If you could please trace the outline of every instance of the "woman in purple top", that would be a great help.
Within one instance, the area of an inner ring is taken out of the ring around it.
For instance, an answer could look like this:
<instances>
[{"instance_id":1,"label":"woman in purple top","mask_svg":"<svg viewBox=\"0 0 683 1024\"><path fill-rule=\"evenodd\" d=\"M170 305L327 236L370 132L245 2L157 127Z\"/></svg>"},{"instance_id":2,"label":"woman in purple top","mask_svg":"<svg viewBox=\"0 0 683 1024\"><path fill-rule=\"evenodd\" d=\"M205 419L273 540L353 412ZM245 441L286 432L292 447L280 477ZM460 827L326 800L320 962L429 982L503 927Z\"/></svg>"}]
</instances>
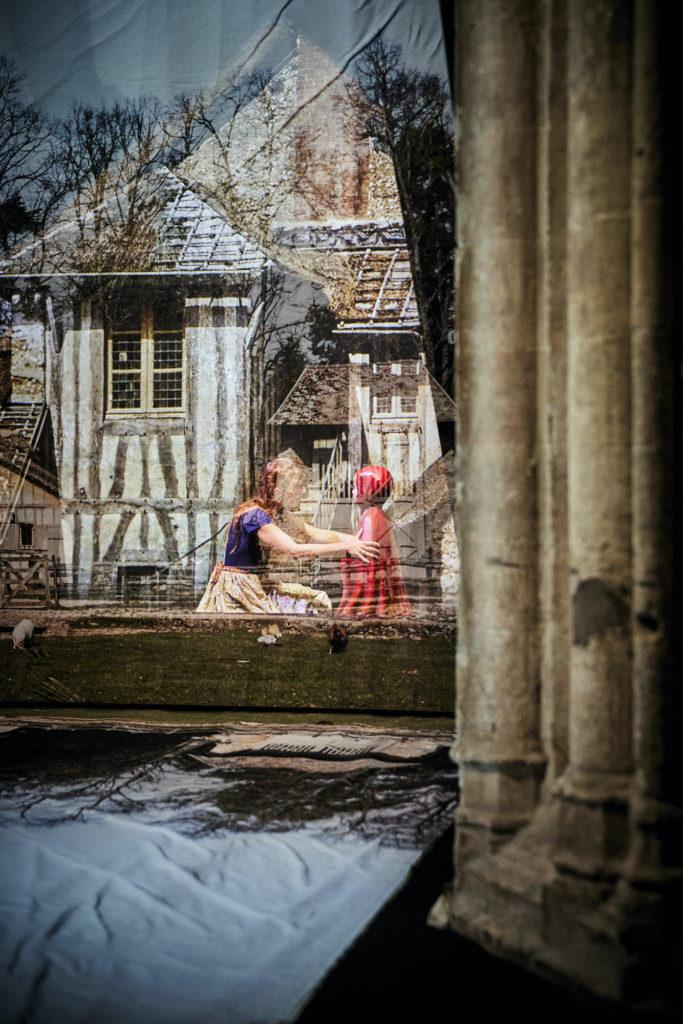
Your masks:
<instances>
[{"instance_id":1,"label":"woman in purple top","mask_svg":"<svg viewBox=\"0 0 683 1024\"><path fill-rule=\"evenodd\" d=\"M273 523L272 518L261 507L255 506L243 513L239 518L239 527L233 519L228 535L225 552L224 567L247 569L255 569L259 567L262 561L262 553L258 537L258 532L262 526Z\"/></svg>"},{"instance_id":2,"label":"woman in purple top","mask_svg":"<svg viewBox=\"0 0 683 1024\"><path fill-rule=\"evenodd\" d=\"M305 486L301 472L290 458L275 458L266 463L259 478L257 494L236 508L229 530L224 559L216 565L204 595L197 610L201 612L295 614L312 614L332 609L328 594L296 583L276 582L265 587L262 582L264 557L263 549L267 547L291 557L303 558L344 552L367 563L378 556L379 545L337 531L321 530L305 523L305 530L312 543L299 543L277 526L273 520L283 509L297 505Z\"/></svg>"}]
</instances>

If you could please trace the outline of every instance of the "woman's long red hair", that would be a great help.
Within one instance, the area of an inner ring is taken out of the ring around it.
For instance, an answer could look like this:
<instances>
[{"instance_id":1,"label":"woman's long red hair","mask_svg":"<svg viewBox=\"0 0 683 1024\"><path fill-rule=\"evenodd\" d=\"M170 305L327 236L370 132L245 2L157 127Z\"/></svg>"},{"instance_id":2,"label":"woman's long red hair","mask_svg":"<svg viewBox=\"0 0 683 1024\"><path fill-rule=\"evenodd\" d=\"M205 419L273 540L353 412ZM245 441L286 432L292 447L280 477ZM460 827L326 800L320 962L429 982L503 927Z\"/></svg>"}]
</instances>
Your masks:
<instances>
[{"instance_id":1,"label":"woman's long red hair","mask_svg":"<svg viewBox=\"0 0 683 1024\"><path fill-rule=\"evenodd\" d=\"M272 458L264 464L260 472L257 482L256 493L236 507L230 526L234 539L231 551L236 550L241 540L240 518L248 511L254 508L259 508L272 517L282 514L284 505L274 497L279 477L298 471L298 467L291 458Z\"/></svg>"}]
</instances>

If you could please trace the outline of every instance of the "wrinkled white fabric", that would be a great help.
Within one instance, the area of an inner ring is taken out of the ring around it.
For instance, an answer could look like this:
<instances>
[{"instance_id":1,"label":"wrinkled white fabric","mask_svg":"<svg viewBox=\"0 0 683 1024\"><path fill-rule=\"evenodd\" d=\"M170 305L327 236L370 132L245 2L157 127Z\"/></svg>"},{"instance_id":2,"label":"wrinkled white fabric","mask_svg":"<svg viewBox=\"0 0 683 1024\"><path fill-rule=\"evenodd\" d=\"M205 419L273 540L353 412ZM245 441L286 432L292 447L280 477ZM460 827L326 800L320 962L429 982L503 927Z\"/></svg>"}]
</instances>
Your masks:
<instances>
[{"instance_id":1,"label":"wrinkled white fabric","mask_svg":"<svg viewBox=\"0 0 683 1024\"><path fill-rule=\"evenodd\" d=\"M0 951L6 975L3 1020L78 1024L97 1020L101 1024L195 1024L281 1021L290 1019L312 988L402 881L419 851L381 848L377 841L321 839L307 832L222 834L196 839L122 816L95 812L86 819L49 826L8 819L0 830L0 871L3 881Z\"/></svg>"}]
</instances>

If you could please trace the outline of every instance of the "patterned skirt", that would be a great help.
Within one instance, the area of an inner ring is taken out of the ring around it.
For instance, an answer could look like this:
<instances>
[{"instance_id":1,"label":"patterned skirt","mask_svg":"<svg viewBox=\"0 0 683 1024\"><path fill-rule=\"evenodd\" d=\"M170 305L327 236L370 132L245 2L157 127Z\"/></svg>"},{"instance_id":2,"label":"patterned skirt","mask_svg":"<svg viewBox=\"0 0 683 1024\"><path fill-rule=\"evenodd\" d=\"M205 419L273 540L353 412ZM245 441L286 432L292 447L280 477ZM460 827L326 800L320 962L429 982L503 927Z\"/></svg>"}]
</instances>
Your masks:
<instances>
[{"instance_id":1,"label":"patterned skirt","mask_svg":"<svg viewBox=\"0 0 683 1024\"><path fill-rule=\"evenodd\" d=\"M213 571L205 592L197 608L197 612L213 612L229 614L249 613L254 614L279 614L314 615L332 610L330 598L324 591L318 591L297 583L266 582L266 589L258 574L232 567L225 566L219 561Z\"/></svg>"}]
</instances>

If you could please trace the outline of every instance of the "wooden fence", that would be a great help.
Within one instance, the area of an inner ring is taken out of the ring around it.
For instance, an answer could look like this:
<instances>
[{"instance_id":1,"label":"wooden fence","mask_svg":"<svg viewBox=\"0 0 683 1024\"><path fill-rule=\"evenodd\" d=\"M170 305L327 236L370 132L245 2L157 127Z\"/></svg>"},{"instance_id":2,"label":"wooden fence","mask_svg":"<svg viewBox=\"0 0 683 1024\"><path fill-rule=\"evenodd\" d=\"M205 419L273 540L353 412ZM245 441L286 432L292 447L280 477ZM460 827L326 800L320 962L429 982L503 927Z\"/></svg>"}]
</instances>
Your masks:
<instances>
[{"instance_id":1,"label":"wooden fence","mask_svg":"<svg viewBox=\"0 0 683 1024\"><path fill-rule=\"evenodd\" d=\"M35 550L0 550L0 609L11 606L18 607L48 608L58 604L58 584L55 560L49 556L47 551Z\"/></svg>"}]
</instances>

